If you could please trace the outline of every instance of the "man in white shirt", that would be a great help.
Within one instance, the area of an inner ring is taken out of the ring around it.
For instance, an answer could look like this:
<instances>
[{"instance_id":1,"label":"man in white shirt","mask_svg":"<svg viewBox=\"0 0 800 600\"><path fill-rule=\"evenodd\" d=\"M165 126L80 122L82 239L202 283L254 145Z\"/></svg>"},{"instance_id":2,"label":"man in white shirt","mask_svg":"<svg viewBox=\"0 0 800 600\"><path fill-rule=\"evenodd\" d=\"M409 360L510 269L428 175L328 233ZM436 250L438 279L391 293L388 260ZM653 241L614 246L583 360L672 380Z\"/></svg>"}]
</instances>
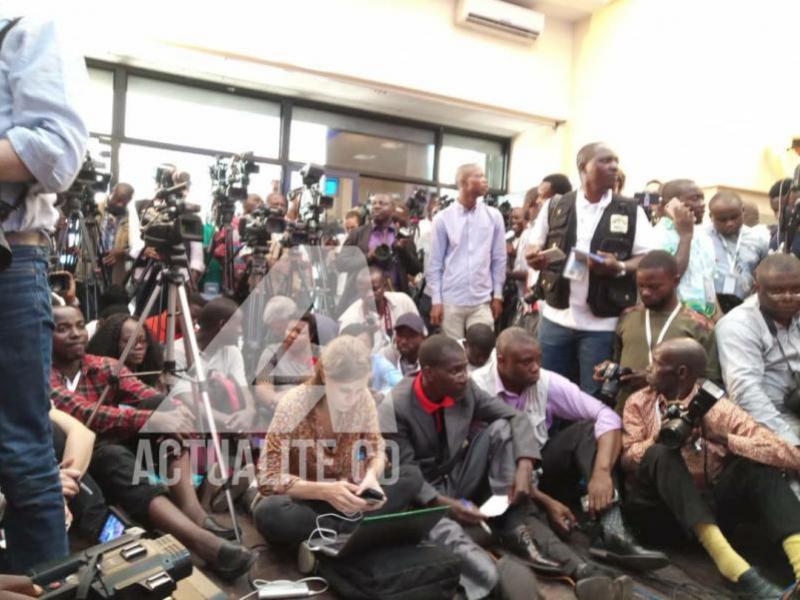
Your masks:
<instances>
[{"instance_id":1,"label":"man in white shirt","mask_svg":"<svg viewBox=\"0 0 800 600\"><path fill-rule=\"evenodd\" d=\"M550 200L542 207L530 235L526 256L529 266L541 272L537 285L539 298L544 299L539 334L543 355L543 367L579 382L582 391L593 394L600 386L592 378L594 366L610 358L615 328L621 311L635 303L637 297L634 273L642 256L650 249L651 226L643 210L631 200L612 193L618 170L618 156L604 143L593 143L582 147L577 156L577 164L581 179L581 189ZM553 257L553 248L558 248L565 258Z\"/></svg>"},{"instance_id":2,"label":"man in white shirt","mask_svg":"<svg viewBox=\"0 0 800 600\"><path fill-rule=\"evenodd\" d=\"M407 313L419 314L418 310L412 299L406 293L386 291L386 276L380 267L374 266L358 274L356 285L360 298L354 302L344 311L339 319L341 330L352 323L365 323L374 329L374 341L373 352L379 352L385 346L390 346L394 335L394 325L400 316Z\"/></svg>"}]
</instances>

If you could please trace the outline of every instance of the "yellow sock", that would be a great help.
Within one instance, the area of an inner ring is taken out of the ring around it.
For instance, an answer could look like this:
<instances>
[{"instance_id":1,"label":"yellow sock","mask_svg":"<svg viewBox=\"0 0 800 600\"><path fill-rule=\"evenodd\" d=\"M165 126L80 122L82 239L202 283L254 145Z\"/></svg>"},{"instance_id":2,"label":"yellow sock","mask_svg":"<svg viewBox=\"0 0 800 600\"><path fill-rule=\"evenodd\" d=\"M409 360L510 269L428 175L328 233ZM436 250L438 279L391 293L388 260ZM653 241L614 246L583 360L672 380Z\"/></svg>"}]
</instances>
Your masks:
<instances>
[{"instance_id":1,"label":"yellow sock","mask_svg":"<svg viewBox=\"0 0 800 600\"><path fill-rule=\"evenodd\" d=\"M700 524L695 527L695 531L701 543L716 565L721 574L730 581L736 582L743 573L751 567L730 545L718 527L713 524ZM798 545L798 558L800 561L800 545ZM792 536L797 538L800 543L800 536Z\"/></svg>"},{"instance_id":2,"label":"yellow sock","mask_svg":"<svg viewBox=\"0 0 800 600\"><path fill-rule=\"evenodd\" d=\"M794 572L796 580L800 580L800 534L795 534L786 538L783 542L783 547Z\"/></svg>"}]
</instances>

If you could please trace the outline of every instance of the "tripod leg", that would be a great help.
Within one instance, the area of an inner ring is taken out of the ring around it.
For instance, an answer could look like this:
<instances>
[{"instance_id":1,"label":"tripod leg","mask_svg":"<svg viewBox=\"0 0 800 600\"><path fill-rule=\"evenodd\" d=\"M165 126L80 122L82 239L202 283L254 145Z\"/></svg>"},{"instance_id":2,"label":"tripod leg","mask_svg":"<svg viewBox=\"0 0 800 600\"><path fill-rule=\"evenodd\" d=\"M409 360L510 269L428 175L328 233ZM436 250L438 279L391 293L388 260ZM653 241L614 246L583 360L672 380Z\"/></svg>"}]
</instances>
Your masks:
<instances>
[{"instance_id":1,"label":"tripod leg","mask_svg":"<svg viewBox=\"0 0 800 600\"><path fill-rule=\"evenodd\" d=\"M230 490L231 479L226 457L222 453L220 438L213 415L204 365L199 359L200 353L190 316L188 300L185 287L181 285L170 289L170 303L174 304L174 297L173 290L177 291L178 299L181 309L181 317L184 336L188 342L189 349L195 369L196 378L208 428L220 468L221 473L225 480L223 486L225 493L226 500L236 536L236 541L241 544L241 532L238 523L233 501Z\"/></svg>"}]
</instances>

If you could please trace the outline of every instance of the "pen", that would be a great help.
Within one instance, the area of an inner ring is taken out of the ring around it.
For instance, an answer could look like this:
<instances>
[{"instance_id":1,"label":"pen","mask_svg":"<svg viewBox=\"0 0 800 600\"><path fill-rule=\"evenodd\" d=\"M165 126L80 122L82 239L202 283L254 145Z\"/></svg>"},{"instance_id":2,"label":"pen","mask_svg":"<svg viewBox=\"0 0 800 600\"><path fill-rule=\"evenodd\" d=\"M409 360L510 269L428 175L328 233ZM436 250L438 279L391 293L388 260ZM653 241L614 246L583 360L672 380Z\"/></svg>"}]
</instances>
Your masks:
<instances>
[{"instance_id":1,"label":"pen","mask_svg":"<svg viewBox=\"0 0 800 600\"><path fill-rule=\"evenodd\" d=\"M487 534L492 535L492 531L488 525L483 519L479 523L482 528ZM463 506L467 508L471 508L475 509L476 508L474 504L467 500L462 498L460 501Z\"/></svg>"},{"instance_id":2,"label":"pen","mask_svg":"<svg viewBox=\"0 0 800 600\"><path fill-rule=\"evenodd\" d=\"M93 496L93 492L92 491L83 481L79 481L79 485L82 490L88 494L88 495Z\"/></svg>"}]
</instances>

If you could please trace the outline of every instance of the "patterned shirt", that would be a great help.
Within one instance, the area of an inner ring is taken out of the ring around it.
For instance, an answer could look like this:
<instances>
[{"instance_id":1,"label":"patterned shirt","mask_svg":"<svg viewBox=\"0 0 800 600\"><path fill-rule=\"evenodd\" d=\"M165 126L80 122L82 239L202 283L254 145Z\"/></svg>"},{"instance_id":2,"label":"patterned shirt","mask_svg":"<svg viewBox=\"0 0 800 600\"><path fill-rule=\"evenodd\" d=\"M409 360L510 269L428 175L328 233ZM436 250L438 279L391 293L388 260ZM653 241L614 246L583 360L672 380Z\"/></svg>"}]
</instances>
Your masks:
<instances>
[{"instance_id":1,"label":"patterned shirt","mask_svg":"<svg viewBox=\"0 0 800 600\"><path fill-rule=\"evenodd\" d=\"M285 494L298 480L315 481L335 481L344 479L353 482L361 480L371 460L385 453L385 442L380 433L376 406L369 392L365 387L362 397L354 404L352 409L344 413L331 411L332 432L326 433L315 409L317 404L324 394L324 386L301 385L288 392L279 402L268 432L258 466L258 485L262 495Z\"/></svg>"},{"instance_id":2,"label":"patterned shirt","mask_svg":"<svg viewBox=\"0 0 800 600\"><path fill-rule=\"evenodd\" d=\"M727 456L731 454L743 457L759 463L779 468L796 470L800 468L800 449L787 443L768 429L760 425L748 414L725 397L716 402L703 419L703 434L713 433L727 436L727 446L722 446L700 437L697 445L685 445L680 451L696 483L700 486L712 484L723 469ZM650 387L633 394L626 402L623 417L623 435L622 466L629 471L634 471L642 460L647 450L654 444L666 412L667 400ZM690 394L679 402L685 407L698 389L697 384Z\"/></svg>"},{"instance_id":3,"label":"patterned shirt","mask_svg":"<svg viewBox=\"0 0 800 600\"><path fill-rule=\"evenodd\" d=\"M110 393L98 411L90 429L97 433L123 439L132 436L143 426L153 411L134 408L140 403L161 397L159 392L141 382L124 366L120 372L119 384L116 393ZM70 414L85 423L91 414L95 404L104 389L110 385L114 367L118 363L115 359L86 354L82 360L79 379L75 391L69 391L67 377L54 367L51 371L51 399L57 408Z\"/></svg>"},{"instance_id":4,"label":"patterned shirt","mask_svg":"<svg viewBox=\"0 0 800 600\"><path fill-rule=\"evenodd\" d=\"M681 278L678 288L678 294L682 303L708 317L714 314L716 306L716 294L714 284L714 276L716 264L716 258L714 244L706 230L700 225L695 225L691 242L689 261L686 270ZM680 237L671 218L664 216L653 229L657 241L656 246L675 256L677 253Z\"/></svg>"},{"instance_id":5,"label":"patterned shirt","mask_svg":"<svg viewBox=\"0 0 800 600\"><path fill-rule=\"evenodd\" d=\"M620 366L629 368L635 371L644 371L649 364L647 341L645 330L646 314L646 307L641 303L625 310L620 317L615 336L613 358ZM683 337L689 337L699 342L706 349L707 359L706 376L713 381L721 382L718 353L713 321L693 310L684 306L664 333L663 341ZM650 315L653 347L672 311L668 310L660 311L650 310ZM626 400L636 389L629 385L623 385L617 398L616 410L621 414Z\"/></svg>"}]
</instances>

